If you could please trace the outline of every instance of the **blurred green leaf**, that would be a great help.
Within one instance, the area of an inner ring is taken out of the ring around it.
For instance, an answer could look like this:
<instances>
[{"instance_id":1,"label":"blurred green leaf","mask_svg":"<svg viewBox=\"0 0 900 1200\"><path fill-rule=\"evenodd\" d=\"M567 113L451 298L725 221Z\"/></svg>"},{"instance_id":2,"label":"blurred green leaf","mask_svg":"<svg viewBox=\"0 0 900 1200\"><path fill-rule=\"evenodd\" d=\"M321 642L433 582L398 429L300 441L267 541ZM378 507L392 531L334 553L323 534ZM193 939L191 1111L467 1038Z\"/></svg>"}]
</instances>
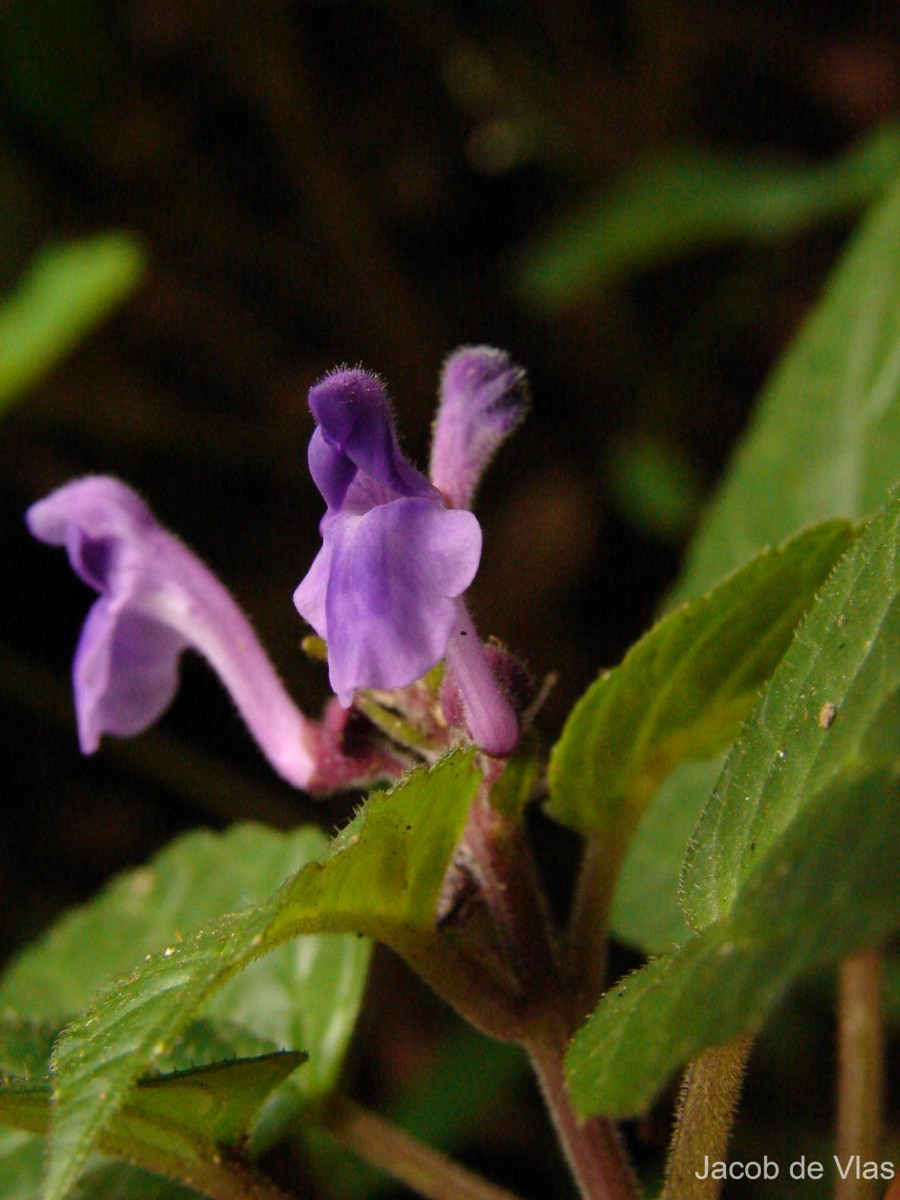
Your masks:
<instances>
[{"instance_id":1,"label":"blurred green leaf","mask_svg":"<svg viewBox=\"0 0 900 1200\"><path fill-rule=\"evenodd\" d=\"M409 957L425 954L435 939L436 908L444 876L481 779L470 754L455 754L428 770L415 771L391 791L375 793L333 842L325 860L305 866L266 901L207 926L144 961L138 969L103 992L93 1005L65 1029L56 1046L57 1116L51 1140L45 1200L60 1200L70 1189L89 1150L123 1104L137 1078L151 1068L210 996L255 959L304 933L353 932L377 937Z\"/></svg>"},{"instance_id":2,"label":"blurred green leaf","mask_svg":"<svg viewBox=\"0 0 900 1200\"><path fill-rule=\"evenodd\" d=\"M846 523L831 522L810 530L777 549L764 552L705 596L665 616L630 650L620 666L603 674L576 705L552 754L548 771L548 814L575 831L601 840L608 863L616 864L655 791L677 763L693 757L712 756L729 744L790 642L793 631L831 567L853 537Z\"/></svg>"},{"instance_id":3,"label":"blurred green leaf","mask_svg":"<svg viewBox=\"0 0 900 1200\"><path fill-rule=\"evenodd\" d=\"M97 1144L103 1152L181 1180L194 1178L197 1170L215 1162L224 1146L243 1150L255 1118L268 1097L306 1060L304 1053L283 1051L269 1052L267 1045L240 1030L201 1022L193 1026L167 1059L179 1065L175 1069L140 1081ZM28 1133L45 1133L50 1123L52 1107L50 1056L55 1036L52 1023L23 1019L8 1011L0 1013L0 1125ZM8 1142L15 1170L36 1183L38 1153L22 1142ZM208 1065L183 1066L198 1057ZM208 1061L214 1053L229 1061ZM237 1057L247 1048L255 1057ZM0 1154L7 1143L0 1138Z\"/></svg>"},{"instance_id":4,"label":"blurred green leaf","mask_svg":"<svg viewBox=\"0 0 900 1200\"><path fill-rule=\"evenodd\" d=\"M34 1200L39 1196L44 1157L44 1143L43 1139L18 1130L0 1128L0 1178L3 1182L2 1200Z\"/></svg>"},{"instance_id":5,"label":"blurred green leaf","mask_svg":"<svg viewBox=\"0 0 900 1200\"><path fill-rule=\"evenodd\" d=\"M57 1024L87 1006L102 984L134 967L141 957L164 946L176 947L183 932L265 896L301 866L320 857L327 851L328 838L312 827L285 834L260 826L242 823L221 834L198 830L175 841L146 866L119 875L91 902L66 914L51 930L19 956L0 979L0 1005L32 1017L56 1018ZM305 1099L321 1095L334 1085L355 1023L367 975L371 943L356 937L313 936L267 955L222 989L204 1010L214 1025L191 1024L192 1044L179 1043L181 1058L166 1063L172 1067L260 1050L252 1041L236 1042L237 1028L271 1046L301 1048L309 1052L310 1061L267 1111L257 1133L261 1145L267 1144ZM215 1028L228 1024L228 1043L216 1051Z\"/></svg>"},{"instance_id":6,"label":"blurred green leaf","mask_svg":"<svg viewBox=\"0 0 900 1200\"><path fill-rule=\"evenodd\" d=\"M241 1153L254 1117L269 1093L285 1081L303 1061L303 1054L286 1051L249 1059L242 1059L141 1080L96 1141L102 1153L139 1165L175 1181L196 1183L203 1192L207 1181L250 1172L225 1152L230 1149ZM42 1085L10 1078L0 1081L0 1124L30 1132L44 1132L50 1124L53 1099L49 1081Z\"/></svg>"},{"instance_id":7,"label":"blurred green leaf","mask_svg":"<svg viewBox=\"0 0 900 1200\"><path fill-rule=\"evenodd\" d=\"M611 501L632 525L654 536L668 540L679 539L690 526L700 505L701 491L697 474L675 448L656 438L632 435L621 439L605 464L605 479Z\"/></svg>"},{"instance_id":8,"label":"blurred green leaf","mask_svg":"<svg viewBox=\"0 0 900 1200\"><path fill-rule=\"evenodd\" d=\"M741 239L773 240L813 224L854 210L868 202L888 183L900 165L900 129L889 124L833 163L808 168L714 156L699 150L668 153L645 162L599 196L560 221L522 257L515 276L520 291L533 305L553 311L589 292L618 279L726 241Z\"/></svg>"},{"instance_id":9,"label":"blurred green leaf","mask_svg":"<svg viewBox=\"0 0 900 1200\"><path fill-rule=\"evenodd\" d=\"M102 1144L108 1152L132 1161L152 1161L153 1147L163 1151L170 1138L175 1142L206 1142L223 1146L236 1146L247 1139L253 1119L268 1095L305 1061L305 1055L295 1051L279 1051L252 1058L233 1060L142 1079L132 1091L126 1105L112 1119ZM49 1076L41 1084L8 1076L0 1081L0 1124L33 1132L46 1133L51 1118L52 1098ZM136 1150L144 1146L146 1154Z\"/></svg>"},{"instance_id":10,"label":"blurred green leaf","mask_svg":"<svg viewBox=\"0 0 900 1200\"><path fill-rule=\"evenodd\" d=\"M766 386L745 436L693 543L683 575L669 602L674 604L701 593L764 546L779 541L807 525L833 517L860 519L875 510L896 478L900 452L900 181L870 214L834 272L821 299Z\"/></svg>"},{"instance_id":11,"label":"blurred green leaf","mask_svg":"<svg viewBox=\"0 0 900 1200\"><path fill-rule=\"evenodd\" d=\"M109 233L55 247L44 248L13 294L0 301L0 411L33 386L93 328L134 291L142 277L145 265L143 249L134 237L121 233Z\"/></svg>"},{"instance_id":12,"label":"blurred green leaf","mask_svg":"<svg viewBox=\"0 0 900 1200\"><path fill-rule=\"evenodd\" d=\"M693 936L678 899L679 879L688 845L698 820L723 766L724 756L719 756L709 761L684 763L675 768L651 800L630 845L617 882L610 914L610 930L618 939L652 955L663 953L683 944Z\"/></svg>"},{"instance_id":13,"label":"blurred green leaf","mask_svg":"<svg viewBox=\"0 0 900 1200\"><path fill-rule=\"evenodd\" d=\"M693 920L713 922L680 950L655 960L612 989L574 1040L567 1061L572 1092L581 1111L626 1115L645 1109L672 1071L704 1048L760 1023L799 972L837 961L860 946L879 943L900 927L900 822L896 821L900 774L900 492L899 488L843 559L802 625L731 754L688 864L685 897Z\"/></svg>"}]
</instances>

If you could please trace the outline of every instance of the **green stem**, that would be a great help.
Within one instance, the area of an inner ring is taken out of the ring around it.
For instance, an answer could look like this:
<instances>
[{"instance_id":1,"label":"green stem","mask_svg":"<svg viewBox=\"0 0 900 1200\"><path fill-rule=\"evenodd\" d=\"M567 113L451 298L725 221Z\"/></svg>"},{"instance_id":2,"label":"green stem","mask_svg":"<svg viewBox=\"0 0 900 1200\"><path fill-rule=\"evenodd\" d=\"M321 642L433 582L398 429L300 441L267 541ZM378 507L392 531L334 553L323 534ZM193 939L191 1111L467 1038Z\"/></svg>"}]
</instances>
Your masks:
<instances>
[{"instance_id":1,"label":"green stem","mask_svg":"<svg viewBox=\"0 0 900 1200\"><path fill-rule=\"evenodd\" d=\"M287 1192L250 1164L234 1160L214 1158L200 1164L190 1172L181 1175L173 1171L170 1176L175 1182L186 1184L190 1187L201 1192L212 1200L294 1200L294 1193ZM158 1167L150 1164L148 1168L152 1171L167 1174Z\"/></svg>"},{"instance_id":2,"label":"green stem","mask_svg":"<svg viewBox=\"0 0 900 1200\"><path fill-rule=\"evenodd\" d=\"M837 1152L843 1164L852 1156L859 1155L861 1163L877 1160L882 1133L884 1090L885 1035L882 1008L882 956L878 950L866 950L846 960L840 971L838 997L838 1109ZM855 1177L857 1172L850 1170L846 1179L837 1178L834 1200L871 1200L879 1194L880 1182Z\"/></svg>"},{"instance_id":3,"label":"green stem","mask_svg":"<svg viewBox=\"0 0 900 1200\"><path fill-rule=\"evenodd\" d=\"M379 729L401 745L416 750L428 750L428 739L408 721L390 709L380 704L364 691L357 691L354 696L354 707L360 711Z\"/></svg>"},{"instance_id":4,"label":"green stem","mask_svg":"<svg viewBox=\"0 0 900 1200\"><path fill-rule=\"evenodd\" d=\"M709 1165L716 1161L724 1161L752 1041L750 1035L744 1035L705 1050L688 1066L683 1079L677 1121L671 1145L665 1186L660 1200L716 1200L724 1181L712 1177Z\"/></svg>"},{"instance_id":5,"label":"green stem","mask_svg":"<svg viewBox=\"0 0 900 1200\"><path fill-rule=\"evenodd\" d=\"M428 1200L517 1200L512 1193L489 1182L414 1138L375 1113L343 1095L335 1094L329 1101L322 1118L324 1128L360 1157L402 1182Z\"/></svg>"},{"instance_id":6,"label":"green stem","mask_svg":"<svg viewBox=\"0 0 900 1200\"><path fill-rule=\"evenodd\" d=\"M616 845L599 838L592 838L587 842L580 869L568 930L569 972L573 982L574 1018L580 1023L595 1007L604 989L607 953L608 922L614 887L622 857Z\"/></svg>"}]
</instances>

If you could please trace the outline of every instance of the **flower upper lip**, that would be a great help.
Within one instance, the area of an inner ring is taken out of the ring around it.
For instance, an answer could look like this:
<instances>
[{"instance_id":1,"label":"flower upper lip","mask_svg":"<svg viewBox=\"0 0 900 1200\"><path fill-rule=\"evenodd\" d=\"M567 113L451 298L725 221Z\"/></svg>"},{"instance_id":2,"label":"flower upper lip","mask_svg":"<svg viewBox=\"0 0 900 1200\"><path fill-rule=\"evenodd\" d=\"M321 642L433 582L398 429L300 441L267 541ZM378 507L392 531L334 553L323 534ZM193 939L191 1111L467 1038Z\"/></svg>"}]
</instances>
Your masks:
<instances>
[{"instance_id":1,"label":"flower upper lip","mask_svg":"<svg viewBox=\"0 0 900 1200\"><path fill-rule=\"evenodd\" d=\"M308 450L311 473L328 506L321 523L323 547L294 596L296 608L328 643L330 683L343 704L349 705L356 688L398 688L423 676L441 658L457 619L454 601L473 580L481 554L481 530L471 513L448 510L439 491L401 456L390 407L379 380L360 369L331 373L310 391L310 407L318 423Z\"/></svg>"},{"instance_id":2,"label":"flower upper lip","mask_svg":"<svg viewBox=\"0 0 900 1200\"><path fill-rule=\"evenodd\" d=\"M405 460L399 448L389 402L377 377L360 369L344 369L330 373L310 390L309 405L317 424L309 449L309 463L312 476L330 510L342 511L348 502L355 508L364 505L364 510L399 497L433 496L436 491L424 476ZM360 487L370 491L367 497L360 494Z\"/></svg>"},{"instance_id":3,"label":"flower upper lip","mask_svg":"<svg viewBox=\"0 0 900 1200\"><path fill-rule=\"evenodd\" d=\"M402 457L389 404L379 378L360 369L342 369L325 377L310 391L309 404L317 423L309 448L310 471L328 507L320 524L323 546L293 597L298 610L328 644L329 680L342 705L350 705L357 688L396 689L418 680L445 656L457 680L473 738L493 754L508 754L518 738L517 718L493 678L462 596L477 572L482 546L481 527L468 508L484 467L523 414L525 401L524 373L501 352L485 347L467 347L452 355L445 366L429 481Z\"/></svg>"}]
</instances>

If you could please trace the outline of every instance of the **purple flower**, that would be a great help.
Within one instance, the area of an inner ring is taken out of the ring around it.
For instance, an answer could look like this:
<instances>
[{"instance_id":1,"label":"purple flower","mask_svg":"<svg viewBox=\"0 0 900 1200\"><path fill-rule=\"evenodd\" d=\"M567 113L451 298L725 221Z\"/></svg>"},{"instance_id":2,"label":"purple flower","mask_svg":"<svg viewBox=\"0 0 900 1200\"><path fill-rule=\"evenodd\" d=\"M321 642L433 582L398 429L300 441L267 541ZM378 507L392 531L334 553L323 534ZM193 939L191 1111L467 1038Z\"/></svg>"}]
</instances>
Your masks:
<instances>
[{"instance_id":1,"label":"purple flower","mask_svg":"<svg viewBox=\"0 0 900 1200\"><path fill-rule=\"evenodd\" d=\"M353 782L354 765L340 755L337 732L308 720L291 701L252 628L224 586L186 546L160 526L142 500L123 483L107 477L88 477L68 484L32 506L27 513L28 528L40 540L65 547L74 571L100 594L84 625L72 666L80 745L85 754L95 751L102 735L132 736L151 726L170 705L178 688L180 654L190 646L206 658L230 692L247 725L275 769L292 784L318 792ZM370 778L399 773L402 764L374 760L356 764L357 774ZM333 769L330 774L319 769L326 758Z\"/></svg>"},{"instance_id":2,"label":"purple flower","mask_svg":"<svg viewBox=\"0 0 900 1200\"><path fill-rule=\"evenodd\" d=\"M388 403L378 379L360 370L345 370L331 374L310 390L309 404L318 425L309 446L310 471L328 506L320 527L324 546L293 597L298 611L328 643L331 684L342 704L350 705L355 688L399 688L420 679L442 656L457 618L455 600L471 584L481 555L481 529L472 513L448 510L439 492L404 459L399 449Z\"/></svg>"},{"instance_id":3,"label":"purple flower","mask_svg":"<svg viewBox=\"0 0 900 1200\"><path fill-rule=\"evenodd\" d=\"M430 472L431 479L454 508L469 508L481 476L502 443L523 419L527 405L527 385L525 372L513 364L505 352L484 346L459 348L446 360L441 381L440 404L432 449Z\"/></svg>"},{"instance_id":4,"label":"purple flower","mask_svg":"<svg viewBox=\"0 0 900 1200\"><path fill-rule=\"evenodd\" d=\"M466 510L485 464L521 415L524 398L523 374L502 353L481 347L458 351L446 365L433 464L437 488L407 462L399 449L389 406L378 379L360 370L338 370L311 390L310 405L318 424L309 448L310 469L328 507L321 524L323 547L294 597L298 609L327 642L331 680L341 708L329 704L323 723L308 720L291 701L245 616L219 581L179 540L160 526L140 497L118 480L95 476L69 483L31 507L26 519L38 539L66 547L73 569L100 594L84 626L72 666L80 745L86 754L96 750L104 733L128 737L150 727L171 704L178 687L180 656L189 647L203 655L220 676L256 740L277 771L294 785L320 792L397 776L406 764L402 755L372 737L371 727L347 712L356 688L397 689L413 683L444 657L472 738L492 755L510 754L518 738L518 722L476 634L463 597L476 572L481 552L481 529L475 517Z\"/></svg>"},{"instance_id":5,"label":"purple flower","mask_svg":"<svg viewBox=\"0 0 900 1200\"><path fill-rule=\"evenodd\" d=\"M389 405L379 380L362 370L339 370L312 388L308 402L318 425L308 449L311 473L328 507L320 525L323 547L293 597L298 611L328 643L330 680L341 703L349 706L356 688L398 689L419 679L444 656L456 678L474 739L491 754L510 754L518 738L517 720L492 674L462 596L476 573L481 551L481 530L472 513L445 505L445 496L468 499L483 467L502 438L496 425L515 423L501 414L503 388L495 382L503 371L521 392L521 374L496 352L481 349L459 352L451 397L442 410L436 437L445 495L406 461L399 450ZM462 355L469 355L474 369L466 371ZM452 427L440 434L445 412Z\"/></svg>"}]
</instances>

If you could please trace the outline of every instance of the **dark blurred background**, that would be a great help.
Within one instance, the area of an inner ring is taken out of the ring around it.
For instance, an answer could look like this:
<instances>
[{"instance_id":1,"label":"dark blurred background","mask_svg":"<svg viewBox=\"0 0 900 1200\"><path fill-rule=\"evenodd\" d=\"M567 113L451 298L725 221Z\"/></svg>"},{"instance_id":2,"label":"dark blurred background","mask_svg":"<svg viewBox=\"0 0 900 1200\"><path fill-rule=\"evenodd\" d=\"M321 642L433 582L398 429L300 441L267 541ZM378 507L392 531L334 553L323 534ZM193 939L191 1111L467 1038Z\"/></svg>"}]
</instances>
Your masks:
<instances>
[{"instance_id":1,"label":"dark blurred background","mask_svg":"<svg viewBox=\"0 0 900 1200\"><path fill-rule=\"evenodd\" d=\"M67 684L69 659L90 598L58 553L28 541L21 518L26 505L74 474L97 471L122 476L219 572L249 612L295 695L314 712L326 696L325 672L299 653L303 629L289 598L315 553L321 504L306 474L307 387L336 362L363 363L389 380L406 451L424 467L441 360L460 342L504 346L531 374L534 403L527 425L503 451L479 497L486 547L472 602L481 630L503 638L537 673L560 672L540 722L549 742L577 694L645 628L676 569L703 499L714 485L765 376L820 288L860 210L859 196L766 237L714 232L574 284L551 288L553 246L565 257L569 216L673 152L813 174L862 143L894 115L900 90L900 9L888 3L624 2L361 0L215 0L0 0L0 291L12 290L42 245L111 229L130 231L145 248L147 272L129 300L3 415L0 463L4 573L0 642L4 815L0 851L0 953L4 956L120 867L140 862L181 829L251 816L285 826L309 818L331 826L347 804L312 805L272 779L217 684L199 663L187 662L183 691L160 732L79 757ZM446 1033L444 1018L384 960L374 974L372 1006L389 994L396 1032L363 1047L353 1068L375 1100L401 1092ZM531 1097L527 1120L494 1117L492 1151L519 1160L538 1110ZM518 1181L527 1195L549 1194L531 1164ZM652 1146L661 1138L651 1119L637 1135ZM550 846L550 869L567 854Z\"/></svg>"}]
</instances>

